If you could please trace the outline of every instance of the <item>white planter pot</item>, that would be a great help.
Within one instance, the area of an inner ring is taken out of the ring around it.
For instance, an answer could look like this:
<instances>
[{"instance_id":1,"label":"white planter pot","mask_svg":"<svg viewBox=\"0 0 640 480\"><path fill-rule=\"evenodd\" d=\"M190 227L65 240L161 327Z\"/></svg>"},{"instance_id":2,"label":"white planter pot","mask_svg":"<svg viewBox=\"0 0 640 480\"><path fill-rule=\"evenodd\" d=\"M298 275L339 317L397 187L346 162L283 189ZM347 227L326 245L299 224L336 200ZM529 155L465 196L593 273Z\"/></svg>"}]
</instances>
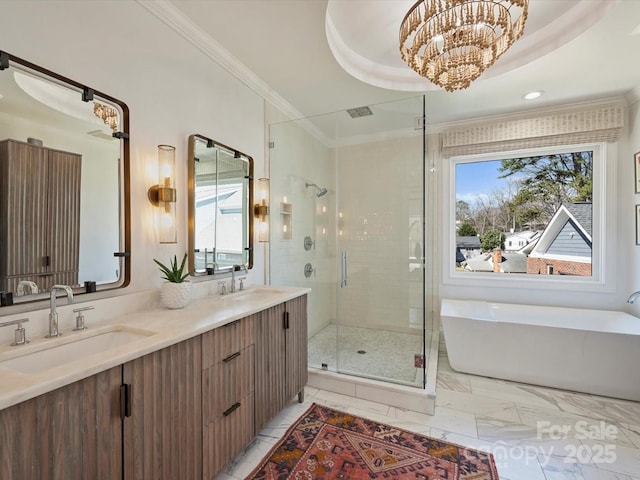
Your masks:
<instances>
[{"instance_id":1,"label":"white planter pot","mask_svg":"<svg viewBox=\"0 0 640 480\"><path fill-rule=\"evenodd\" d=\"M184 307L189 303L191 296L192 284L187 281L180 283L164 282L161 286L161 301L163 306L170 309L179 309Z\"/></svg>"}]
</instances>

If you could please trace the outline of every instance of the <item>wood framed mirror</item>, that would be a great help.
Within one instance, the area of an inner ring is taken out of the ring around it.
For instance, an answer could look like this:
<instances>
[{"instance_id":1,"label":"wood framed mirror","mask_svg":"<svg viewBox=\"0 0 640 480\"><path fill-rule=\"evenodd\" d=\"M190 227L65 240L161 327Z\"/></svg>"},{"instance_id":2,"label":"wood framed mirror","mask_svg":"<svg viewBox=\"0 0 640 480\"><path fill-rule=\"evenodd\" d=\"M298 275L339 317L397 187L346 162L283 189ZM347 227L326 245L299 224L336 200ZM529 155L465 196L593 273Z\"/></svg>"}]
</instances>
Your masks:
<instances>
[{"instance_id":1,"label":"wood framed mirror","mask_svg":"<svg viewBox=\"0 0 640 480\"><path fill-rule=\"evenodd\" d=\"M121 101L77 82L4 52L0 52L0 290L5 298L4 305L27 302L47 298L49 289L56 283L71 286L76 294L123 287L129 283L130 271L129 117L128 107Z\"/></svg>"},{"instance_id":2,"label":"wood framed mirror","mask_svg":"<svg viewBox=\"0 0 640 480\"><path fill-rule=\"evenodd\" d=\"M188 160L189 250L188 248L189 270L193 276L216 275L230 272L234 266L241 265L251 269L253 265L253 158L243 153L202 135L194 134L189 137Z\"/></svg>"}]
</instances>

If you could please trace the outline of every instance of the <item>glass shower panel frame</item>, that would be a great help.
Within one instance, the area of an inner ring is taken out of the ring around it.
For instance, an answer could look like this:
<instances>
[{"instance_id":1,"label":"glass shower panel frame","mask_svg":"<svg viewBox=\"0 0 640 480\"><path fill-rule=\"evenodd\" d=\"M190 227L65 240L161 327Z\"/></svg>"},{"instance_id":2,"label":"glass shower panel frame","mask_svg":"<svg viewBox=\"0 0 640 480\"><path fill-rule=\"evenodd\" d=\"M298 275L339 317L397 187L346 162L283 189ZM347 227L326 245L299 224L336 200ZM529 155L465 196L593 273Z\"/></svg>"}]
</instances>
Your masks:
<instances>
[{"instance_id":1,"label":"glass shower panel frame","mask_svg":"<svg viewBox=\"0 0 640 480\"><path fill-rule=\"evenodd\" d=\"M313 289L309 295L309 367L394 383L424 388L425 356L424 193L424 96L369 106L372 116L353 118L345 111L270 125L271 224L270 229L270 280L271 284L307 286ZM312 248L305 248L305 236L310 238Z\"/></svg>"}]
</instances>

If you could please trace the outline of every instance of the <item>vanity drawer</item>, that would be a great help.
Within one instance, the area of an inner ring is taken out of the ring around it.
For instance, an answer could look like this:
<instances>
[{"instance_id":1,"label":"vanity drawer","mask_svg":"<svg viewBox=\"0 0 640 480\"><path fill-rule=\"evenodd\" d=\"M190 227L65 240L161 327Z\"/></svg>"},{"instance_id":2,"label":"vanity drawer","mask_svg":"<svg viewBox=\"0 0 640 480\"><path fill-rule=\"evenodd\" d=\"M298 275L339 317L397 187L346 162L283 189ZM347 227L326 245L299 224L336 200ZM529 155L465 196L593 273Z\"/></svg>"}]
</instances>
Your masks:
<instances>
[{"instance_id":1,"label":"vanity drawer","mask_svg":"<svg viewBox=\"0 0 640 480\"><path fill-rule=\"evenodd\" d=\"M204 426L203 453L203 478L211 480L244 448L250 443L254 436L254 394L252 392L230 406L227 414L216 419L213 423Z\"/></svg>"},{"instance_id":2,"label":"vanity drawer","mask_svg":"<svg viewBox=\"0 0 640 480\"><path fill-rule=\"evenodd\" d=\"M203 371L203 416L205 424L220 420L239 400L253 392L254 386L254 374L255 350L253 345L246 348L227 357L222 361Z\"/></svg>"},{"instance_id":3,"label":"vanity drawer","mask_svg":"<svg viewBox=\"0 0 640 480\"><path fill-rule=\"evenodd\" d=\"M202 335L203 348L202 350L203 368L208 368L225 359L246 347L255 343L254 326L254 319L255 315L236 320L225 325L221 326Z\"/></svg>"}]
</instances>

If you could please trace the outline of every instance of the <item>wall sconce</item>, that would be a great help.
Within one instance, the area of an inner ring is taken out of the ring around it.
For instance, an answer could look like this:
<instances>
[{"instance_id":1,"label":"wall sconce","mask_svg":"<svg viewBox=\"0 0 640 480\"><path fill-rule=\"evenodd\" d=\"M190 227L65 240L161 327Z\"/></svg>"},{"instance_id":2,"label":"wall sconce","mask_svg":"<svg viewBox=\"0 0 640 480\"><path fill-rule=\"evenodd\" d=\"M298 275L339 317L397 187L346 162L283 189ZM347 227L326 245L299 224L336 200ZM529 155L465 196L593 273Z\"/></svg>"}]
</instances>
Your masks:
<instances>
[{"instance_id":1,"label":"wall sconce","mask_svg":"<svg viewBox=\"0 0 640 480\"><path fill-rule=\"evenodd\" d=\"M261 242L269 242L269 224L268 220L269 212L269 178L258 178L258 192L257 199L259 203L255 204L254 209L254 215L259 220L258 241Z\"/></svg>"},{"instance_id":2,"label":"wall sconce","mask_svg":"<svg viewBox=\"0 0 640 480\"><path fill-rule=\"evenodd\" d=\"M153 205L158 207L158 231L160 243L177 243L176 207L175 166L175 147L167 145L158 145L159 180L159 184L150 187L148 191L148 198Z\"/></svg>"}]
</instances>

